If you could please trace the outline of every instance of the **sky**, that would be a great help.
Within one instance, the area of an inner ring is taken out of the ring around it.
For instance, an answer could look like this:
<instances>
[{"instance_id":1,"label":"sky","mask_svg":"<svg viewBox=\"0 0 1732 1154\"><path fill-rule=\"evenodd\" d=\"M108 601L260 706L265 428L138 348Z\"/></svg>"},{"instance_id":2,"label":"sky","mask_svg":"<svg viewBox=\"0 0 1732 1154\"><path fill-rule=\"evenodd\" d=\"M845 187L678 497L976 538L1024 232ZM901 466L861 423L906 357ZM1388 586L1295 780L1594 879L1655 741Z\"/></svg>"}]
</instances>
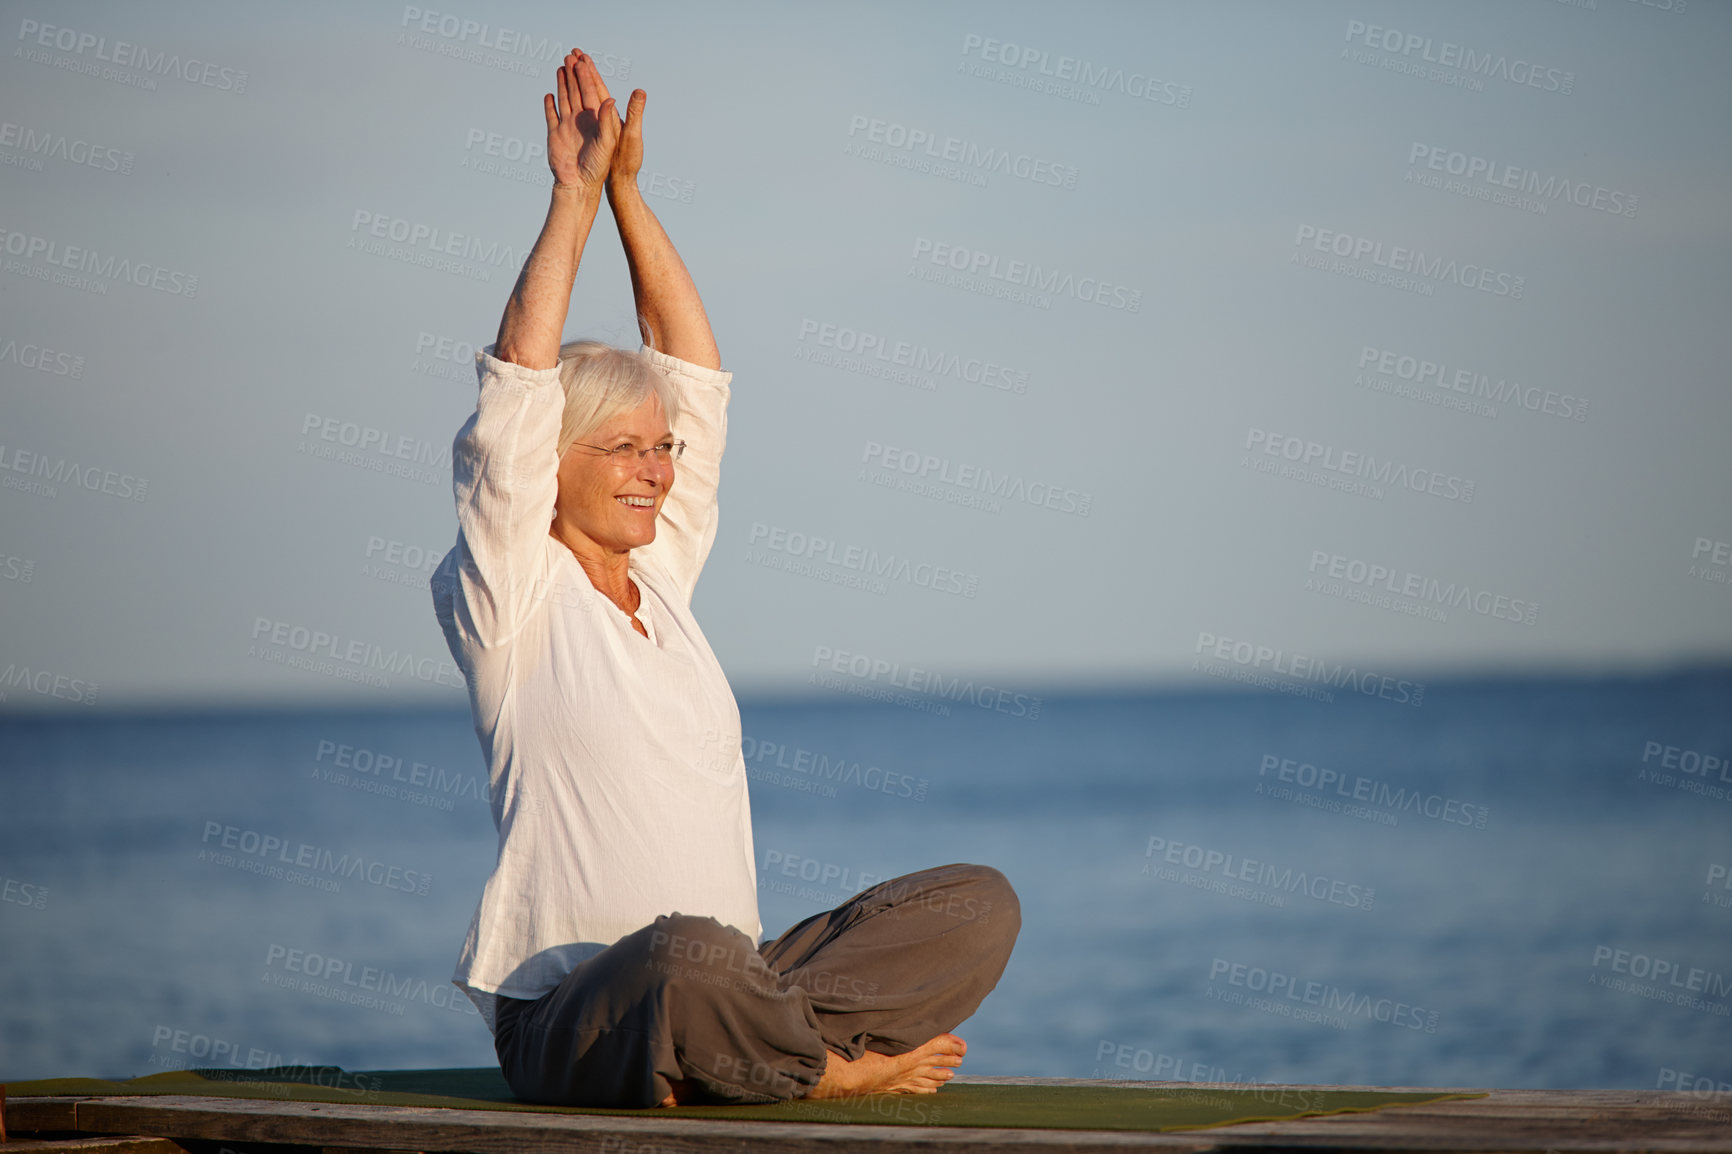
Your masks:
<instances>
[{"instance_id":1,"label":"sky","mask_svg":"<svg viewBox=\"0 0 1732 1154\"><path fill-rule=\"evenodd\" d=\"M554 4L7 4L0 124L0 710L464 702L433 612L425 578L455 538L449 445L476 401L473 349L486 344L547 207L541 100L567 47L596 54L616 97L647 91L643 190L696 278L733 382L719 533L693 604L738 694L870 693L925 670L1019 691L1304 682L1321 668L1398 681L1490 673L1619 674L1732 658L1732 335L1729 8L1705 3L1191 3L1153 4L611 4L581 16ZM635 346L629 279L606 211L590 234L566 332Z\"/></svg>"}]
</instances>

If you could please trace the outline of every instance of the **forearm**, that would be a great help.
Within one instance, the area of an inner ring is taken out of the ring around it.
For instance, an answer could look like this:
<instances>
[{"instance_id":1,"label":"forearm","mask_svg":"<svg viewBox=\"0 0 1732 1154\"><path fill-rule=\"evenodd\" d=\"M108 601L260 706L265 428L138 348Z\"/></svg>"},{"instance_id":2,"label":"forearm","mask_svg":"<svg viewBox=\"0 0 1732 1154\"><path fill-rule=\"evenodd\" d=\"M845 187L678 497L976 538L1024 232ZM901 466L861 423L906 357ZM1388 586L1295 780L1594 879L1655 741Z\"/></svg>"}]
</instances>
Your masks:
<instances>
[{"instance_id":1,"label":"forearm","mask_svg":"<svg viewBox=\"0 0 1732 1154\"><path fill-rule=\"evenodd\" d=\"M721 369L721 360L708 319L694 282L662 226L631 181L618 179L609 181L607 191L630 272L637 313L649 330L649 342L659 351L706 368Z\"/></svg>"},{"instance_id":2,"label":"forearm","mask_svg":"<svg viewBox=\"0 0 1732 1154\"><path fill-rule=\"evenodd\" d=\"M594 189L556 184L552 191L548 215L506 305L496 341L497 357L534 370L554 367L557 363L573 286L581 256L599 206L600 193Z\"/></svg>"}]
</instances>

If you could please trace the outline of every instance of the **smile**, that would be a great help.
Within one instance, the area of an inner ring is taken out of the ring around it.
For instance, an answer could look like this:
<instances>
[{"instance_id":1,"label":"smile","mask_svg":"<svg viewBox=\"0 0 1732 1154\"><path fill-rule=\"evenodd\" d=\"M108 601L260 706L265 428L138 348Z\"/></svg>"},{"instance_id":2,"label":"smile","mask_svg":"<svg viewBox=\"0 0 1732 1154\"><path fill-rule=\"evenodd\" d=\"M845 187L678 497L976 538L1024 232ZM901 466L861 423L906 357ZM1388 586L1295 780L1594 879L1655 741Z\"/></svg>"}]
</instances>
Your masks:
<instances>
[{"instance_id":1,"label":"smile","mask_svg":"<svg viewBox=\"0 0 1732 1154\"><path fill-rule=\"evenodd\" d=\"M616 499L630 507L647 509L654 507L654 499L649 497L629 496L617 496Z\"/></svg>"}]
</instances>

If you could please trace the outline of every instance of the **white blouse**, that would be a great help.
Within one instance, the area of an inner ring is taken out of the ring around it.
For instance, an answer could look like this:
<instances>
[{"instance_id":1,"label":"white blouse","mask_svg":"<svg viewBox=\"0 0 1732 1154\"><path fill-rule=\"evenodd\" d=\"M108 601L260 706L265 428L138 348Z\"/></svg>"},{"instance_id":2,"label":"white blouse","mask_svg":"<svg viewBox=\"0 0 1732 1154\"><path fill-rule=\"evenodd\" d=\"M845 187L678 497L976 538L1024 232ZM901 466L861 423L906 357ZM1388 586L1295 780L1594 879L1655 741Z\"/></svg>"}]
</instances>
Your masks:
<instances>
[{"instance_id":1,"label":"white blouse","mask_svg":"<svg viewBox=\"0 0 1732 1154\"><path fill-rule=\"evenodd\" d=\"M731 376L648 349L640 351L676 388L682 405L676 435L689 443L659 513L655 541L631 551L628 568L643 597L638 616L651 636L646 640L549 531L555 502L563 393L557 369L533 370L497 359L492 344L476 356L481 388L475 412L460 430L452 449L459 536L431 579L435 612L468 687L477 734L488 765L500 853L466 935L453 981L469 995L492 1030L496 995L534 1000L554 988L577 964L665 913L708 915L761 942L753 843L738 709L726 677L690 611L691 593L716 536L718 484Z\"/></svg>"}]
</instances>

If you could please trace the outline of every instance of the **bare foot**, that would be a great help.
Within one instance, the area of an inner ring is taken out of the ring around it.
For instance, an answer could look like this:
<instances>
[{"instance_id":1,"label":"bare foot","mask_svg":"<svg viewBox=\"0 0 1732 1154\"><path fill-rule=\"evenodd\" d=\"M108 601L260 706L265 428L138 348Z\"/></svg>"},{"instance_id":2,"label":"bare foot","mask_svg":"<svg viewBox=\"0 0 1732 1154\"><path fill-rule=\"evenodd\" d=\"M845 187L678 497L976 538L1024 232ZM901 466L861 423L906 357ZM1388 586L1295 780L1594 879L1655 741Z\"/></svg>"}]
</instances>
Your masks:
<instances>
[{"instance_id":1,"label":"bare foot","mask_svg":"<svg viewBox=\"0 0 1732 1154\"><path fill-rule=\"evenodd\" d=\"M659 1107L670 1107L691 1102L695 1096L695 1091L690 1082L685 1080L669 1080L673 1091L657 1105Z\"/></svg>"},{"instance_id":2,"label":"bare foot","mask_svg":"<svg viewBox=\"0 0 1732 1154\"><path fill-rule=\"evenodd\" d=\"M832 1051L827 1052L826 1066L818 1084L805 1096L809 1099L835 1098L882 1092L915 1093L934 1093L953 1076L953 1068L960 1065L966 1052L966 1042L957 1035L946 1033L937 1036L913 1050L901 1055L888 1055L868 1050L859 1059L851 1060Z\"/></svg>"}]
</instances>

